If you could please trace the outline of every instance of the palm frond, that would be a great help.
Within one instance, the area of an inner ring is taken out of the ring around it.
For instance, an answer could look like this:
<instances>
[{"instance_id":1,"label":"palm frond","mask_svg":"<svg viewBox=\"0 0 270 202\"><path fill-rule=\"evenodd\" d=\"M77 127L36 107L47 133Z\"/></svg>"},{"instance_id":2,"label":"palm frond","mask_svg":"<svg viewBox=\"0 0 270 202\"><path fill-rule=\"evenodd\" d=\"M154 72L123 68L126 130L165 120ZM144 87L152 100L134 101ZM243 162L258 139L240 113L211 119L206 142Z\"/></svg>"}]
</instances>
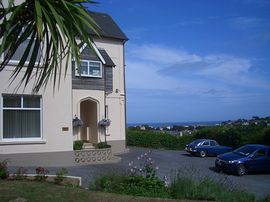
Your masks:
<instances>
[{"instance_id":1,"label":"palm frond","mask_svg":"<svg viewBox=\"0 0 270 202\"><path fill-rule=\"evenodd\" d=\"M91 29L97 35L98 26L89 14L88 10L83 6L87 3L93 4L97 2L89 0L28 0L16 6L13 1L9 0L8 6L4 7L2 0L0 4L0 55L4 55L0 65L0 72L3 71L20 46L28 41L26 48L13 72L11 79L11 83L21 73L23 68L27 68L19 84L25 86L29 84L30 80L34 77L33 91L36 92L47 85L50 80L55 88L57 82L61 80L59 76L64 72L65 75L68 69L71 56L73 57L78 66L80 66L80 53L79 48L81 43L85 43L92 48L92 38L87 30Z\"/></svg>"}]
</instances>

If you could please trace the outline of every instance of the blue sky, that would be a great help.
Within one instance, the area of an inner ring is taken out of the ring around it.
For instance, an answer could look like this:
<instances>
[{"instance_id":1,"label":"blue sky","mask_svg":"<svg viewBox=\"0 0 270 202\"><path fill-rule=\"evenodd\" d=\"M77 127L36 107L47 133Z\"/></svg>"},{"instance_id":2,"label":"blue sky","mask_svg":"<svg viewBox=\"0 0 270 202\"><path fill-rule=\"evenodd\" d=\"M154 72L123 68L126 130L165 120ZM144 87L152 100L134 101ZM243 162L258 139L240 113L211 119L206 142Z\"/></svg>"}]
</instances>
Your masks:
<instances>
[{"instance_id":1,"label":"blue sky","mask_svg":"<svg viewBox=\"0 0 270 202\"><path fill-rule=\"evenodd\" d=\"M181 0L164 1L160 0L99 0L100 4L91 8L93 10L110 14L130 39L126 44L127 119L128 123L145 122L169 122L233 120L240 118L250 118L255 115L260 116L270 116L270 5L270 0Z\"/></svg>"}]
</instances>

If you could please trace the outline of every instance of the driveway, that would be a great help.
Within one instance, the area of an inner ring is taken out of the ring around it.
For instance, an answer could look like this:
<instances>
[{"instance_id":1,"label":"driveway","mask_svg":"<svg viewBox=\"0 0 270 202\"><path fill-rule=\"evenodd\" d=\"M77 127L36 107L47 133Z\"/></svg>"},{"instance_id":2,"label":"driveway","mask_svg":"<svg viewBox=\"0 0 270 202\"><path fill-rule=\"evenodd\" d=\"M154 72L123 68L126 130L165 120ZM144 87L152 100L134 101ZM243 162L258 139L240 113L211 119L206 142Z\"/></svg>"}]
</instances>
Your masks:
<instances>
[{"instance_id":1,"label":"driveway","mask_svg":"<svg viewBox=\"0 0 270 202\"><path fill-rule=\"evenodd\" d=\"M157 166L159 167L158 174L160 177L167 176L169 179L175 171L180 170L183 175L189 174L196 178L200 178L209 177L215 180L220 181L227 183L230 187L233 186L243 189L256 194L257 198L265 197L270 195L270 175L268 174L246 175L241 177L219 173L214 172L213 169L215 157L199 158L201 157L193 157L189 155L184 151L155 150L152 150L151 158L155 161ZM119 163L107 164L90 165L84 166L68 167L69 175L79 176L83 178L82 179L83 186L88 187L89 183L93 181L97 177L105 174L126 172L129 168L128 164L132 161L137 162L137 157L146 152L150 149L131 147L130 152L125 154L119 155L122 159ZM54 167L47 168L51 174L55 173L58 168ZM34 172L34 168L28 168L28 172ZM12 168L13 172L16 168Z\"/></svg>"}]
</instances>

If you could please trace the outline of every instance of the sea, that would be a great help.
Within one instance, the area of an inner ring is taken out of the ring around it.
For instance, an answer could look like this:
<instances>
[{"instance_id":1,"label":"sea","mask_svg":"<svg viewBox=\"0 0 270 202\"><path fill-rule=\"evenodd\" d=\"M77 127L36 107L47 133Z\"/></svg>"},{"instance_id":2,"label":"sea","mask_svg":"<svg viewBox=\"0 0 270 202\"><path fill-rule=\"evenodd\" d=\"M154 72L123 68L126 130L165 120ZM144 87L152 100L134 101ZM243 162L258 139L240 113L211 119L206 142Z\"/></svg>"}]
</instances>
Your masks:
<instances>
[{"instance_id":1,"label":"sea","mask_svg":"<svg viewBox=\"0 0 270 202\"><path fill-rule=\"evenodd\" d=\"M224 121L201 121L199 122L172 122L150 123L127 123L127 127L146 125L151 126L155 128L160 127L171 127L175 125L182 126L212 126L221 124Z\"/></svg>"}]
</instances>

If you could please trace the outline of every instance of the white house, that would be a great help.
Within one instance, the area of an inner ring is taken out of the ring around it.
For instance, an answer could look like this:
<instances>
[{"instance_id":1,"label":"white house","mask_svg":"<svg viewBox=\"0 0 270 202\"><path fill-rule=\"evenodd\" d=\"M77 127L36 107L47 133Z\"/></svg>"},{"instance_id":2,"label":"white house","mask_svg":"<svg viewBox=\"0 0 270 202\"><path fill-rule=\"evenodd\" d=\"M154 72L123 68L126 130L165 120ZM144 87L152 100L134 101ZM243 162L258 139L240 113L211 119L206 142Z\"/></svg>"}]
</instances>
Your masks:
<instances>
[{"instance_id":1,"label":"white house","mask_svg":"<svg viewBox=\"0 0 270 202\"><path fill-rule=\"evenodd\" d=\"M105 140L111 145L113 153L124 151L126 147L126 103L125 80L125 52L124 47L125 43L128 39L111 17L107 14L91 12L91 15L100 27L100 37L95 36L93 32L89 31L89 34L93 36L96 49L98 54L88 47L81 47L81 73L70 58L68 71L65 78L64 72L60 75L61 83L60 88L53 91L52 84L47 85L46 89L42 89L36 94L32 94L32 88L33 80L25 89L21 88L15 90L23 72L18 77L11 85L9 79L14 69L23 50L21 46L8 65L0 74L0 154L27 153L69 151L73 150L73 140L85 140L94 145ZM110 119L112 124L105 130L99 124L102 119ZM80 127L72 124L76 117L82 121L83 125Z\"/></svg>"}]
</instances>

